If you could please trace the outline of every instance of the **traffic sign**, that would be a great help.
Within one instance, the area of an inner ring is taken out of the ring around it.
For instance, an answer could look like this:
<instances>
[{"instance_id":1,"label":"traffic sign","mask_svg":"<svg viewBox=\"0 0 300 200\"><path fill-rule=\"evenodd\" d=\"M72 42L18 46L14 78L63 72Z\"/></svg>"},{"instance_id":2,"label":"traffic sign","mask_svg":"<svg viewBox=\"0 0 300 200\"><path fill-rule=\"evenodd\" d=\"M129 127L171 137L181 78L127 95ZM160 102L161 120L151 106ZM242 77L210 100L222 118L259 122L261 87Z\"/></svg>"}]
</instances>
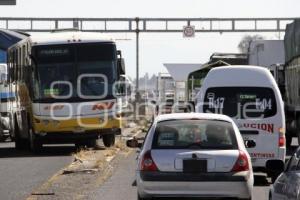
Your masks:
<instances>
[{"instance_id":1,"label":"traffic sign","mask_svg":"<svg viewBox=\"0 0 300 200\"><path fill-rule=\"evenodd\" d=\"M0 5L16 5L16 0L0 0Z\"/></svg>"},{"instance_id":2,"label":"traffic sign","mask_svg":"<svg viewBox=\"0 0 300 200\"><path fill-rule=\"evenodd\" d=\"M188 26L184 26L183 29L183 37L195 37L195 26L190 26L189 24Z\"/></svg>"}]
</instances>

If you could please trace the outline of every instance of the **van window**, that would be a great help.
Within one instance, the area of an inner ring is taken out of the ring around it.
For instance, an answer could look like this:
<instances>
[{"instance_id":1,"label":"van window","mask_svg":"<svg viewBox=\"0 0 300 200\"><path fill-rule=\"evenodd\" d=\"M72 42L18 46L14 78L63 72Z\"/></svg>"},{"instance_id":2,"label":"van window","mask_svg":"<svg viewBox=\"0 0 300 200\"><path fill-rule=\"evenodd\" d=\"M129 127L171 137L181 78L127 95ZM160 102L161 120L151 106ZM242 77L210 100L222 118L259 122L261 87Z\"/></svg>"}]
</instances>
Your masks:
<instances>
[{"instance_id":1,"label":"van window","mask_svg":"<svg viewBox=\"0 0 300 200\"><path fill-rule=\"evenodd\" d=\"M209 88L206 92L204 100L203 111L207 113L215 113L224 114L230 117L235 118L241 119L254 118L265 118L270 117L275 115L277 111L276 101L274 93L271 88L257 87L212 87L214 88Z\"/></svg>"}]
</instances>

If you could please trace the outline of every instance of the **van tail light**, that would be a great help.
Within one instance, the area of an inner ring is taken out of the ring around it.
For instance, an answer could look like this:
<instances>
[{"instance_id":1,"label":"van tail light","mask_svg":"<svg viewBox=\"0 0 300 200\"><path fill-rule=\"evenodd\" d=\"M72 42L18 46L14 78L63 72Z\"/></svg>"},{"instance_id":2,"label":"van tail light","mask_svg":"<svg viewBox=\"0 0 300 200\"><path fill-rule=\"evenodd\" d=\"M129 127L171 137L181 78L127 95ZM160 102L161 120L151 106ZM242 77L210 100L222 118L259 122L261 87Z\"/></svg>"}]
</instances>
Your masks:
<instances>
[{"instance_id":1,"label":"van tail light","mask_svg":"<svg viewBox=\"0 0 300 200\"><path fill-rule=\"evenodd\" d=\"M151 155L151 151L147 151L143 156L141 163L140 170L143 171L158 171L158 169Z\"/></svg>"},{"instance_id":2,"label":"van tail light","mask_svg":"<svg viewBox=\"0 0 300 200\"><path fill-rule=\"evenodd\" d=\"M248 171L249 169L249 164L247 154L246 156L245 152L241 151L239 151L239 156L234 166L231 171L234 172Z\"/></svg>"},{"instance_id":3,"label":"van tail light","mask_svg":"<svg viewBox=\"0 0 300 200\"><path fill-rule=\"evenodd\" d=\"M278 143L279 147L284 147L285 145L285 133L283 128L279 128L279 139Z\"/></svg>"}]
</instances>

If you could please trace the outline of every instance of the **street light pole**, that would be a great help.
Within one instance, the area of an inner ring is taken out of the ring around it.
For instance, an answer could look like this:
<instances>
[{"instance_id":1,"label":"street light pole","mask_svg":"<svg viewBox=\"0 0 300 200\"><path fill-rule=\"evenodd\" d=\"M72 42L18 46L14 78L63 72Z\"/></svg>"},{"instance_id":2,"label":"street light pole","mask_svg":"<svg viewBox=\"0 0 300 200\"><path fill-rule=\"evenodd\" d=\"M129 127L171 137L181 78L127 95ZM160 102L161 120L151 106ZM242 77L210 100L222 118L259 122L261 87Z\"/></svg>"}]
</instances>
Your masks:
<instances>
[{"instance_id":1,"label":"street light pole","mask_svg":"<svg viewBox=\"0 0 300 200\"><path fill-rule=\"evenodd\" d=\"M139 88L139 18L136 18L136 93L138 92Z\"/></svg>"},{"instance_id":2,"label":"street light pole","mask_svg":"<svg viewBox=\"0 0 300 200\"><path fill-rule=\"evenodd\" d=\"M139 31L140 33L139 26L139 18L137 18L135 19L136 23L136 84L135 91L136 91L135 98L135 102L134 109L135 115L134 113L135 120L137 120L138 112L138 105L140 101L139 86Z\"/></svg>"}]
</instances>

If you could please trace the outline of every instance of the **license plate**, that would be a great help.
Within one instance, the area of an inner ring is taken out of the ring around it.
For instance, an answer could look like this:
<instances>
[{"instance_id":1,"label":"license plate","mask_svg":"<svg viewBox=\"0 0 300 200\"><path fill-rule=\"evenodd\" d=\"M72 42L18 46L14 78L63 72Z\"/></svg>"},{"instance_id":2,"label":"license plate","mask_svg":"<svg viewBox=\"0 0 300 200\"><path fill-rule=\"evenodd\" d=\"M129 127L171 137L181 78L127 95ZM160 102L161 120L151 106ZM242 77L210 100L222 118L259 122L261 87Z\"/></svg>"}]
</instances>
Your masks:
<instances>
[{"instance_id":1,"label":"license plate","mask_svg":"<svg viewBox=\"0 0 300 200\"><path fill-rule=\"evenodd\" d=\"M190 159L186 160L183 160L183 172L194 173L202 173L207 172L207 160L201 160Z\"/></svg>"}]
</instances>

